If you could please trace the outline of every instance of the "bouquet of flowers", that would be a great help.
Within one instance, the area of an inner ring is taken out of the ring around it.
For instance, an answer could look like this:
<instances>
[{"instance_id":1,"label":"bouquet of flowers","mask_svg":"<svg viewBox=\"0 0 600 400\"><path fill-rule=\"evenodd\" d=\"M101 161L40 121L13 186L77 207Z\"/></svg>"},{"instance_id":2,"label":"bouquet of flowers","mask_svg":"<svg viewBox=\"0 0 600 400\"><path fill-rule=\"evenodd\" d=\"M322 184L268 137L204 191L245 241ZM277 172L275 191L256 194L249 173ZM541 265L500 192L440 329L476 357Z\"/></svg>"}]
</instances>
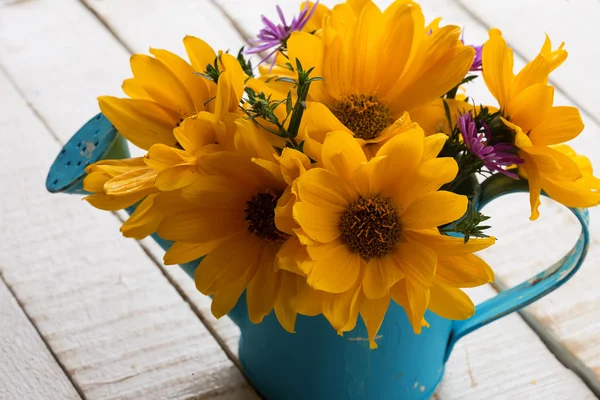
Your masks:
<instances>
[{"instance_id":1,"label":"bouquet of flowers","mask_svg":"<svg viewBox=\"0 0 600 400\"><path fill-rule=\"evenodd\" d=\"M217 318L226 315L244 294L251 322L260 323L272 310L284 329L293 333L297 315L323 315L340 335L355 328L359 314L367 327L371 349L391 301L403 307L416 334L426 327L425 310L451 320L467 319L474 314L474 305L462 289L492 282L493 270L474 253L494 244L495 239L485 234L487 217L477 210L477 175L528 182L532 220L539 218L540 192L569 207L589 207L600 203L600 181L592 175L590 162L563 143L580 135L584 127L577 108L553 106L554 90L547 77L568 58L562 45L555 49L547 37L538 56L515 75L512 52L497 29L489 30L489 40L480 46L464 45L459 26L441 24L439 18L427 25L417 2L396 0L384 11L368 0L349 0L330 9L319 3L302 3L299 15L288 22L279 8L280 23L263 17L264 27L250 47L235 54L214 50L198 37L183 38L189 62L166 50L150 49L151 55L135 55L130 59L133 76L122 83L127 98L99 97L100 110L127 140L146 151L145 157L101 161L89 166L84 184L91 206L112 211L137 206L120 230L124 236L139 239L155 233L173 243L163 258L167 265L200 260L194 277L198 291L213 297L212 312ZM482 77L498 105L480 105L467 95L468 82ZM260 57L257 67L248 60L252 54Z\"/></svg>"}]
</instances>

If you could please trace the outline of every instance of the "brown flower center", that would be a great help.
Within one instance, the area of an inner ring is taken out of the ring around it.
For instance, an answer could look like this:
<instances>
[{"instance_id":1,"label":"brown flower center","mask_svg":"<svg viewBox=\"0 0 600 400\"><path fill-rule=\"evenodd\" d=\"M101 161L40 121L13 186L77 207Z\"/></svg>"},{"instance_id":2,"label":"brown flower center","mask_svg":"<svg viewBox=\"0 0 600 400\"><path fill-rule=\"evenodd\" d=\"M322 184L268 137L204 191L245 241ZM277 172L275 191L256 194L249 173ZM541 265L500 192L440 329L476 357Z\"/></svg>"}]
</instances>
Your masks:
<instances>
[{"instance_id":1,"label":"brown flower center","mask_svg":"<svg viewBox=\"0 0 600 400\"><path fill-rule=\"evenodd\" d=\"M244 210L245 214L245 218L248 223L248 230L255 235L268 242L284 242L289 236L289 235L277 229L275 223L275 209L280 195L268 189L260 192L247 201L247 208Z\"/></svg>"},{"instance_id":2,"label":"brown flower center","mask_svg":"<svg viewBox=\"0 0 600 400\"><path fill-rule=\"evenodd\" d=\"M335 103L329 108L338 119L343 124L354 133L354 136L365 140L374 139L387 127L394 122L390 110L380 102L378 98L374 96L360 95L350 95Z\"/></svg>"},{"instance_id":3,"label":"brown flower center","mask_svg":"<svg viewBox=\"0 0 600 400\"><path fill-rule=\"evenodd\" d=\"M361 198L348 206L340 219L341 238L342 242L348 245L353 252L358 252L364 260L368 261L372 258L384 256L390 252L399 241L402 228L398 212L390 199L377 196L368 198Z\"/></svg>"}]
</instances>

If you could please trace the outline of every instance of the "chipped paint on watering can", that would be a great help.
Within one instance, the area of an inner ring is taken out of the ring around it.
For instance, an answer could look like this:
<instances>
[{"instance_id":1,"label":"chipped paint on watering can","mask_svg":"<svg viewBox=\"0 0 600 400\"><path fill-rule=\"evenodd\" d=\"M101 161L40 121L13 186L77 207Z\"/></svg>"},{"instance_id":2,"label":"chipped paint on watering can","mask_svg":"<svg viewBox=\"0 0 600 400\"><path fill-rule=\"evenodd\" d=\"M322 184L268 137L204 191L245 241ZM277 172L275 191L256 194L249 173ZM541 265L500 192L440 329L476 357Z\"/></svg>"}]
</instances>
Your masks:
<instances>
[{"instance_id":1,"label":"chipped paint on watering can","mask_svg":"<svg viewBox=\"0 0 600 400\"><path fill-rule=\"evenodd\" d=\"M365 325L360 319L355 329L339 337L323 316L312 317L298 316L295 335L288 333L280 326L273 313L269 314L260 325L249 322L244 295L228 315L240 327L239 358L246 376L260 394L268 400L284 399L289 400L312 399L316 400L345 399L351 400L426 399L431 397L443 376L444 366L457 340L480 327L522 308L558 288L576 273L587 253L589 244L589 215L586 209L571 209L578 219L582 227L581 235L572 250L558 262L534 277L478 305L474 317L464 321L450 321L427 311L426 320L432 325L419 335L415 335L403 309L392 301L376 340L380 348L370 351ZM80 129L61 151L51 168L46 183L47 189L53 193L85 193L82 186L86 165L103 159L128 157L127 143L102 115L98 114ZM527 182L513 180L499 173L482 183L479 209L504 194L527 191ZM180 266L192 277L201 259ZM154 234L153 237L166 251L172 244ZM136 208L132 207L126 210L131 213Z\"/></svg>"}]
</instances>

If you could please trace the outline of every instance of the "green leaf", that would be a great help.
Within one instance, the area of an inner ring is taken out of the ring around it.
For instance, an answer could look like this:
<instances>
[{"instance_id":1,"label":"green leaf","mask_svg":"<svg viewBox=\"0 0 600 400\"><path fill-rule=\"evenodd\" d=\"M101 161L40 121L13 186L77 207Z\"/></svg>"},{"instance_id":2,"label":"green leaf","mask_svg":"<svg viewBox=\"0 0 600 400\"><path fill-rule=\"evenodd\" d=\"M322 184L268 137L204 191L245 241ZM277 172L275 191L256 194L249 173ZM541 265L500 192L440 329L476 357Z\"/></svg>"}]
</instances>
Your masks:
<instances>
[{"instance_id":1,"label":"green leaf","mask_svg":"<svg viewBox=\"0 0 600 400\"><path fill-rule=\"evenodd\" d=\"M275 82L285 82L290 83L296 85L298 85L298 81L295 80L289 77L280 77L276 79L275 78Z\"/></svg>"}]
</instances>

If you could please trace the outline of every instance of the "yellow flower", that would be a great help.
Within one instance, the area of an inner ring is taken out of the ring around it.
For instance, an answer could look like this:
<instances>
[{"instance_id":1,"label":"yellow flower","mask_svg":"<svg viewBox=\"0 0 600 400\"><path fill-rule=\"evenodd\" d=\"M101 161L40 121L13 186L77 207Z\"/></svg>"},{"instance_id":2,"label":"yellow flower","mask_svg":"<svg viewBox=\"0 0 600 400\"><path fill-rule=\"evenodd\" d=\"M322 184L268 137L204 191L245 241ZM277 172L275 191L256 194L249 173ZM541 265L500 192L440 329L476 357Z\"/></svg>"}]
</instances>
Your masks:
<instances>
[{"instance_id":1,"label":"yellow flower","mask_svg":"<svg viewBox=\"0 0 600 400\"><path fill-rule=\"evenodd\" d=\"M294 65L297 58L305 69L314 67L312 76L321 76L326 80L312 84L308 100L321 104L313 104L306 110L306 118L310 121L327 121L314 128L309 121L304 132L317 143L323 143L324 133L335 130L345 130L352 133L363 147L381 144L397 133L397 124L404 126L407 122L406 112L411 113L430 103L458 84L470 68L474 55L474 49L462 45L459 39L460 28L456 26L446 26L438 29L436 25L426 26L420 7L414 2L396 1L383 12L371 1L349 1L335 7L323 21L323 28L314 35L304 32L294 32L287 42L290 63Z\"/></svg>"},{"instance_id":2,"label":"yellow flower","mask_svg":"<svg viewBox=\"0 0 600 400\"><path fill-rule=\"evenodd\" d=\"M200 164L202 171L191 184L179 189L183 202L173 197L168 201L158 205L159 209L167 209L170 215L165 216L158 229L158 234L162 237L175 242L165 255L165 263L173 264L191 261L202 256L206 256L196 271L195 280L198 291L213 296L212 311L217 318L227 314L237 302L241 294L246 290L249 317L252 322L259 323L274 308L278 319L287 330L292 331L296 315L286 297L292 296L297 279L305 279L299 275L278 267L278 255L287 242L296 238L277 228L275 220L275 208L287 188L286 178L273 155L275 149L259 133L252 121L240 119L236 121L236 151L223 151L205 155ZM309 160L302 153L295 152L306 159L300 163L310 166ZM293 252L288 248L288 257L297 258Z\"/></svg>"},{"instance_id":3,"label":"yellow flower","mask_svg":"<svg viewBox=\"0 0 600 400\"><path fill-rule=\"evenodd\" d=\"M111 96L102 96L98 98L101 111L124 137L142 149L149 149L154 143L162 143L169 146L176 146L176 140L172 132L184 119L201 111L215 112L215 103L207 101L216 95L217 87L214 83L193 73L205 71L207 64L213 64L216 54L210 46L198 38L187 36L183 40L191 65L178 56L168 51L159 49L149 49L154 57L138 54L132 56L130 62L134 77L124 81L122 89L130 98L119 98Z\"/></svg>"},{"instance_id":4,"label":"yellow flower","mask_svg":"<svg viewBox=\"0 0 600 400\"><path fill-rule=\"evenodd\" d=\"M454 158L436 158L447 138L443 133L426 137L420 129L413 129L391 138L369 162L359 145L348 132L339 131L328 133L322 150L323 168L314 168L299 176L297 183L298 200L293 207L294 217L302 230L298 235L313 261L306 281L312 288L337 296L330 321L340 333L353 326L355 314L360 313L367 325L372 346L376 346L374 338L384 316L390 296L405 308L416 333L420 332L424 314L428 306L445 318L468 317L473 313L473 305L459 288L485 283L491 279L488 265L470 253L489 247L495 239L471 239L465 244L462 239L441 235L436 227L458 220L467 209L467 197L437 190L456 176L458 168ZM456 312L461 308L469 312Z\"/></svg>"},{"instance_id":5,"label":"yellow flower","mask_svg":"<svg viewBox=\"0 0 600 400\"><path fill-rule=\"evenodd\" d=\"M214 99L209 102L214 108L213 112L203 111L184 120L173 132L179 148L172 147L161 143L155 144L150 148L144 159L147 165L158 172L155 183L156 187L162 191L176 190L191 183L199 172L199 161L204 155L219 151L234 150L234 132L236 128L235 121L242 116L239 106L244 89L244 81L246 76L235 57L228 54L220 54L219 61L221 65L222 71L219 77Z\"/></svg>"},{"instance_id":6,"label":"yellow flower","mask_svg":"<svg viewBox=\"0 0 600 400\"><path fill-rule=\"evenodd\" d=\"M539 55L529 63L515 76L513 72L513 54L498 30L493 29L489 31L490 38L483 47L483 76L490 91L498 101L504 124L510 128L514 135L514 143L519 149L519 155L525 162L519 166L520 174L528 178L530 191L531 219L535 221L539 216L540 194L543 189L552 198L570 207L587 207L599 204L600 194L594 189L581 183L583 172L575 161L552 146L571 140L578 136L584 127L579 111L575 107L553 106L554 88L548 85L548 75L566 59L567 53L561 46L555 51L551 51L551 43L548 36Z\"/></svg>"},{"instance_id":7,"label":"yellow flower","mask_svg":"<svg viewBox=\"0 0 600 400\"><path fill-rule=\"evenodd\" d=\"M233 133L235 129L235 120L241 117L238 107L243 92L245 75L236 59L229 54L221 54L219 60L222 69L216 89L214 98L210 102L213 112L203 111L184 120L172 133L179 148L161 143L152 145L145 157L128 160L108 160L97 163L88 167L88 175L84 181L84 189L92 194L85 199L95 207L114 211L129 207L143 199L129 219L124 223L121 230L124 236L140 239L155 232L164 214L156 209L156 194L160 191L173 191L191 183L199 172L198 163L202 156L217 151L234 149Z\"/></svg>"}]
</instances>

